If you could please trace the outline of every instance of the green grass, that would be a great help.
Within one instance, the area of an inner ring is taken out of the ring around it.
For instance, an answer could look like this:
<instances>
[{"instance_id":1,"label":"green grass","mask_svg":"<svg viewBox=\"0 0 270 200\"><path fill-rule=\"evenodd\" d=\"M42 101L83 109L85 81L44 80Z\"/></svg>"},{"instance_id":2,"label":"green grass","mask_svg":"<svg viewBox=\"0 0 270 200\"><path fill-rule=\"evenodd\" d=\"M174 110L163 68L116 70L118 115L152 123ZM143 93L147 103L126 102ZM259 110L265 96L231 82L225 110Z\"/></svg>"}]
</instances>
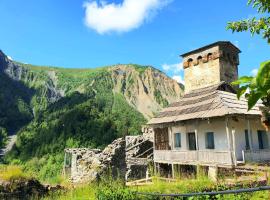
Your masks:
<instances>
[{"instance_id":1,"label":"green grass","mask_svg":"<svg viewBox=\"0 0 270 200\"><path fill-rule=\"evenodd\" d=\"M180 179L174 182L167 182L157 179L158 178L153 179L153 183L152 185L140 186L136 188L138 191L142 192L161 193L183 193L198 192L211 189L216 189L212 187L214 186L212 185L216 185L206 177L201 177L197 179Z\"/></svg>"},{"instance_id":2,"label":"green grass","mask_svg":"<svg viewBox=\"0 0 270 200\"><path fill-rule=\"evenodd\" d=\"M109 181L104 181L98 184L84 185L75 188L71 188L64 192L52 194L44 199L56 199L62 200L66 199L85 200L83 199L112 200L157 200L161 199L168 200L173 198L158 198L151 196L145 196L136 194L136 192L151 193L175 194L177 193L179 194L196 192L213 191L224 190L228 189L228 188L215 184L209 180L205 177L201 177L193 180L188 179L184 179L169 183L164 181L154 180L153 185L125 187L121 182L117 181L113 181L109 179ZM264 191L262 192L258 192L242 194L232 195L218 195L213 199L221 200L225 199L230 200L258 200L269 199L269 191ZM186 199L192 200L199 199L197 200L211 199L209 196L202 196L198 197L191 197ZM182 198L174 198L175 199L184 199Z\"/></svg>"},{"instance_id":3,"label":"green grass","mask_svg":"<svg viewBox=\"0 0 270 200\"><path fill-rule=\"evenodd\" d=\"M48 196L43 198L43 200L49 200L53 199L58 200L92 200L96 199L96 186L90 185L86 185L88 186L79 186L75 188L67 188L67 191L61 192L57 192L49 194Z\"/></svg>"},{"instance_id":4,"label":"green grass","mask_svg":"<svg viewBox=\"0 0 270 200\"><path fill-rule=\"evenodd\" d=\"M25 178L30 177L24 173L21 167L14 165L0 165L0 180L9 181L11 180Z\"/></svg>"}]
</instances>

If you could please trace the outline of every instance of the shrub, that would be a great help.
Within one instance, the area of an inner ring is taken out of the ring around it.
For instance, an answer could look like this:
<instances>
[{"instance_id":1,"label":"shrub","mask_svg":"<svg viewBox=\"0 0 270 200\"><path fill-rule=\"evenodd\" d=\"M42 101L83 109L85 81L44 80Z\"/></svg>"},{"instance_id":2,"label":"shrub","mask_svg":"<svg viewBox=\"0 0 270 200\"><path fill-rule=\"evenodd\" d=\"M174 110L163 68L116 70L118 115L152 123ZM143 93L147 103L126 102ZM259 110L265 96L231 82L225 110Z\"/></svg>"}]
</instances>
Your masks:
<instances>
[{"instance_id":1,"label":"shrub","mask_svg":"<svg viewBox=\"0 0 270 200\"><path fill-rule=\"evenodd\" d=\"M0 179L3 180L9 181L12 180L17 179L26 178L27 176L19 166L11 165L0 165Z\"/></svg>"},{"instance_id":2,"label":"shrub","mask_svg":"<svg viewBox=\"0 0 270 200\"><path fill-rule=\"evenodd\" d=\"M96 199L99 200L138 200L140 199L137 194L133 192L130 188L126 187L123 182L119 181L114 181L109 179L108 181L104 180L98 185L96 193Z\"/></svg>"}]
</instances>

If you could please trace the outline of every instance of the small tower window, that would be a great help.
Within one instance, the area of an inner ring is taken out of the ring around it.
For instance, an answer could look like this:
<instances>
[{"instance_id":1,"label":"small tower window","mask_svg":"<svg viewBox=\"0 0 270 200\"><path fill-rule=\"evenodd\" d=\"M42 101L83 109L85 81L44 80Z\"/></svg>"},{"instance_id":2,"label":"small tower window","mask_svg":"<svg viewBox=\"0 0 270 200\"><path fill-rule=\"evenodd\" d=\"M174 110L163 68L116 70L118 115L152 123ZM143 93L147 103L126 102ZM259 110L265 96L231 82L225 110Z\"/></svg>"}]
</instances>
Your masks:
<instances>
[{"instance_id":1,"label":"small tower window","mask_svg":"<svg viewBox=\"0 0 270 200\"><path fill-rule=\"evenodd\" d=\"M227 58L230 62L231 58L231 57L229 53L227 54Z\"/></svg>"},{"instance_id":2,"label":"small tower window","mask_svg":"<svg viewBox=\"0 0 270 200\"><path fill-rule=\"evenodd\" d=\"M236 56L233 56L233 62L236 63L237 63L237 59Z\"/></svg>"},{"instance_id":3,"label":"small tower window","mask_svg":"<svg viewBox=\"0 0 270 200\"><path fill-rule=\"evenodd\" d=\"M188 61L188 65L190 68L193 64L193 59L192 58L188 59L187 63Z\"/></svg>"},{"instance_id":4,"label":"small tower window","mask_svg":"<svg viewBox=\"0 0 270 200\"><path fill-rule=\"evenodd\" d=\"M198 64L202 63L202 56L199 56L197 59Z\"/></svg>"},{"instance_id":5,"label":"small tower window","mask_svg":"<svg viewBox=\"0 0 270 200\"><path fill-rule=\"evenodd\" d=\"M213 59L213 54L212 53L208 53L207 58L208 62L209 61Z\"/></svg>"}]
</instances>

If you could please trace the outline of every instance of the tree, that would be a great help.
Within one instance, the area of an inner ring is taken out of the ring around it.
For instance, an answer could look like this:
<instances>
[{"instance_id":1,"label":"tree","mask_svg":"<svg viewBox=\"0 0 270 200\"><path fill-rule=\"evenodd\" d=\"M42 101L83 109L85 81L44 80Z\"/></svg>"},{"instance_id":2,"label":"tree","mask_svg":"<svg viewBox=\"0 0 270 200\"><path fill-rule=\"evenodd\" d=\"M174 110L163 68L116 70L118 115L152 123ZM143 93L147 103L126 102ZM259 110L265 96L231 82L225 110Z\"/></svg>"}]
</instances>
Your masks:
<instances>
[{"instance_id":1,"label":"tree","mask_svg":"<svg viewBox=\"0 0 270 200\"><path fill-rule=\"evenodd\" d=\"M258 75L254 77L250 76L244 76L238 79L238 80L232 83L235 85L240 85L240 87L238 91L238 98L245 94L248 100L248 108L249 110L257 103L259 99L262 99L264 104L269 107L270 107L270 61L265 61L267 62L262 63L258 71ZM248 89L249 91L250 92L246 93Z\"/></svg>"},{"instance_id":2,"label":"tree","mask_svg":"<svg viewBox=\"0 0 270 200\"><path fill-rule=\"evenodd\" d=\"M270 45L270 16L265 16L262 14L265 14L270 13L270 1L268 0L248 0L248 5L252 5L254 7L252 8L257 8L258 13L262 15L262 17L258 18L254 17L249 19L242 20L234 22L228 22L227 28L229 31L229 28L233 32L237 32L250 31L252 35L257 34L262 34L263 38L267 40L267 41Z\"/></svg>"},{"instance_id":3,"label":"tree","mask_svg":"<svg viewBox=\"0 0 270 200\"><path fill-rule=\"evenodd\" d=\"M233 85L240 85L238 92L238 98L245 94L248 101L248 109L250 110L257 103L259 99L262 99L265 106L270 107L270 61L266 61L261 64L257 74L255 77L250 76L246 76L240 77L237 81L233 82ZM233 30L231 32L237 32L250 31L252 35L257 34L262 34L263 38L270 44L270 16L263 16L258 19L254 17L250 19L242 20L235 22L228 22L227 29ZM263 14L270 14L270 0L248 0L248 5L252 5L254 9L257 8L258 13ZM250 91L247 93L245 92Z\"/></svg>"},{"instance_id":4,"label":"tree","mask_svg":"<svg viewBox=\"0 0 270 200\"><path fill-rule=\"evenodd\" d=\"M6 129L5 129L1 127L0 128L0 148L2 148L5 144L7 140L7 133Z\"/></svg>"}]
</instances>

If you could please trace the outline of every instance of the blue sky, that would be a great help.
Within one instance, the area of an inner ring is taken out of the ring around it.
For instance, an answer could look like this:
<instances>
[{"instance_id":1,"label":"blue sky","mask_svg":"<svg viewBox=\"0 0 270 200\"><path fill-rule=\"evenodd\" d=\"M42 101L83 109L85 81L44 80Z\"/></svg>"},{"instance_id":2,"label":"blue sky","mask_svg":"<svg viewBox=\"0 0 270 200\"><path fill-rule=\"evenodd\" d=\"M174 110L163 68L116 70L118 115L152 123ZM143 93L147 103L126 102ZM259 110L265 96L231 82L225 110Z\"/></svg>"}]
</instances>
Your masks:
<instances>
[{"instance_id":1,"label":"blue sky","mask_svg":"<svg viewBox=\"0 0 270 200\"><path fill-rule=\"evenodd\" d=\"M260 62L270 59L270 46L259 36L251 37L250 33L233 33L225 30L227 21L237 20L256 15L256 11L247 5L247 0L188 0L124 0L109 0L101 2L81 0L0 0L0 17L1 21L0 36L0 48L15 60L33 64L80 68L105 66L119 63L123 64L132 63L147 65L151 65L165 72L170 76L182 76L181 61L179 55L198 47L220 40L228 40L239 46L242 51L240 58L240 75L250 75L252 70L258 68Z\"/></svg>"}]
</instances>

